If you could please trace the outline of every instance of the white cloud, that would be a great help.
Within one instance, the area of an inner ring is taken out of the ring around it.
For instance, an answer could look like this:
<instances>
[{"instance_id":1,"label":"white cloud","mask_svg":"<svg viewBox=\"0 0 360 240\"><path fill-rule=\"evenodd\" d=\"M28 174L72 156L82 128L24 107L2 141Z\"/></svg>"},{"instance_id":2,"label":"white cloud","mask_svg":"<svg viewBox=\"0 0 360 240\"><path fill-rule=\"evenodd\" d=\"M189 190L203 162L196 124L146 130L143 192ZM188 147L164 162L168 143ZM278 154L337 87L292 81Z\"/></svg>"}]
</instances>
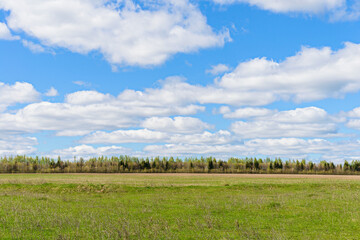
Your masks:
<instances>
[{"instance_id":1,"label":"white cloud","mask_svg":"<svg viewBox=\"0 0 360 240\"><path fill-rule=\"evenodd\" d=\"M142 6L138 3L131 1L88 0L50 0L46 1L38 0L0 0L0 7L10 12L7 18L8 27L14 31L22 31L32 38L37 38L43 46L65 48L78 53L84 54L94 51L98 51L102 53L106 60L113 64L138 65L155 65L160 64L176 53L186 53L199 50L198 49L224 45L225 41L230 40L228 31L216 34L206 22L206 17L202 15L199 9L187 0L155 1L144 1Z\"/></svg>"},{"instance_id":2,"label":"white cloud","mask_svg":"<svg viewBox=\"0 0 360 240\"><path fill-rule=\"evenodd\" d=\"M144 148L144 154L168 156L179 156L210 155L220 157L226 159L228 157L247 156L245 157L256 156L281 157L288 159L290 158L299 159L305 158L313 160L328 160L341 163L346 159L360 159L360 140L350 141L339 141L333 142L322 139L314 139L286 138L281 138L279 139L254 139L246 141L242 144L226 144L211 146L213 145L201 144L182 144L149 145Z\"/></svg>"},{"instance_id":3,"label":"white cloud","mask_svg":"<svg viewBox=\"0 0 360 240\"><path fill-rule=\"evenodd\" d=\"M345 5L345 4L340 8L335 11L332 15L330 19L333 21L349 21L358 20L360 16L360 2L357 0L354 1L353 0L351 5L350 6L350 1L346 2L349 3Z\"/></svg>"},{"instance_id":4,"label":"white cloud","mask_svg":"<svg viewBox=\"0 0 360 240\"><path fill-rule=\"evenodd\" d=\"M268 93L257 95L250 92L244 94L233 89L227 89L211 86L192 85L174 76L162 82L160 88L149 88L142 91L126 90L115 96L94 91L79 91L66 95L63 103L42 102L30 104L23 108L10 113L0 114L0 132L34 132L50 130L56 131L56 135L63 136L83 135L95 131L103 130L112 131L117 129L142 127L158 131L184 133L199 133L212 127L198 119L185 117L205 110L205 106L194 104L206 104L211 103L240 105L245 104L252 105L269 103L271 99L264 98L267 94L271 97L271 88ZM266 118L272 111L264 109L244 108L231 113L230 109L221 108L225 117L234 118L251 117L257 119L255 123L238 123L233 125L233 130L239 132L244 127L256 127L260 120L261 115ZM308 126L304 124L298 127L299 132L305 129L304 135L311 132L313 128L318 128L311 136L327 132L331 135L337 131L336 126L330 121L322 125L318 121L327 114L323 111L313 110L317 115L307 122ZM0 93L3 89L4 102L9 101L7 105L19 102L34 101L34 96L38 94L33 88L31 84L18 83L13 86L25 88L32 94L21 94L9 91L9 85L0 85ZM288 119L283 125L278 125L283 113L276 114L277 120L272 120L264 125L271 129L269 136L274 136L276 129L283 129L291 128L291 124L298 123L299 119L307 118L306 113L295 118L284 117ZM176 115L181 116L173 119L167 117ZM312 112L310 107L305 113ZM301 133L292 133L294 137ZM302 113L298 109L297 114ZM286 133L280 133L281 137Z\"/></svg>"},{"instance_id":5,"label":"white cloud","mask_svg":"<svg viewBox=\"0 0 360 240\"><path fill-rule=\"evenodd\" d=\"M336 136L337 132L337 125L329 123L328 124L310 123L304 124L284 123L270 122L264 121L248 122L244 122L240 121L232 124L231 129L232 131L242 138L247 139L259 137L259 138L278 137L332 137Z\"/></svg>"},{"instance_id":6,"label":"white cloud","mask_svg":"<svg viewBox=\"0 0 360 240\"><path fill-rule=\"evenodd\" d=\"M303 47L301 51L294 56L289 57L281 62L276 62L262 58L256 58L239 64L235 70L226 74L212 85L203 86L199 85L191 85L178 78L169 79L164 82L161 89L150 89L146 91L146 96L151 95L155 96L160 95L166 97L173 102L196 102L202 104L214 103L217 104L227 104L235 106L259 106L266 105L279 100L302 102L306 102L329 98L340 98L346 94L360 91L360 54L360 44L348 43L341 49L333 52L328 46L320 49Z\"/></svg>"},{"instance_id":7,"label":"white cloud","mask_svg":"<svg viewBox=\"0 0 360 240\"><path fill-rule=\"evenodd\" d=\"M56 136L65 136L69 137L76 136L82 136L88 134L92 131L91 129L85 130L87 129L81 130L72 129L70 130L59 130L56 132ZM39 129L36 130L39 131Z\"/></svg>"},{"instance_id":8,"label":"white cloud","mask_svg":"<svg viewBox=\"0 0 360 240\"><path fill-rule=\"evenodd\" d=\"M22 82L17 82L13 85L7 84L0 82L0 111L5 110L7 106L13 105L17 103L24 103L35 102L39 100L40 95L34 88L31 84Z\"/></svg>"},{"instance_id":9,"label":"white cloud","mask_svg":"<svg viewBox=\"0 0 360 240\"><path fill-rule=\"evenodd\" d=\"M96 103L98 104L108 102L115 100L115 98L109 94L106 94L100 93L96 91L79 91L66 95L65 100L66 103L76 105L87 105Z\"/></svg>"},{"instance_id":10,"label":"white cloud","mask_svg":"<svg viewBox=\"0 0 360 240\"><path fill-rule=\"evenodd\" d=\"M132 99L140 101L159 101L160 98L162 102L171 105L196 103L205 104L211 103L218 104L226 104L238 106L245 105L250 105L254 106L265 105L276 100L275 96L270 92L263 92L255 98L253 92L240 91L236 89L226 89L216 84L214 85L203 86L199 85L192 85L185 82L183 78L177 77L170 77L162 81L161 88L153 88L147 89L143 92L129 90L125 91L121 94L120 98Z\"/></svg>"},{"instance_id":11,"label":"white cloud","mask_svg":"<svg viewBox=\"0 0 360 240\"><path fill-rule=\"evenodd\" d=\"M119 99L132 99L139 102L145 102L149 101L153 102L161 100L170 105L201 103L199 104L226 104L234 106L263 106L281 100L300 102L330 98L338 98L343 96L348 93L358 92L360 89L360 68L356 67L360 65L360 44L346 43L344 48L337 51L333 51L327 47L319 49L315 48L303 48L301 52L278 63L264 58L258 59L258 58L245 62L240 63L234 71L226 74L221 78L212 84L204 86L200 85L192 85L185 82L184 79L177 77L171 77L163 81L160 88L151 88L141 91L126 90L119 97Z\"/></svg>"},{"instance_id":12,"label":"white cloud","mask_svg":"<svg viewBox=\"0 0 360 240\"><path fill-rule=\"evenodd\" d=\"M279 122L303 123L324 122L332 121L332 119L325 110L315 107L307 107L305 108L297 108L293 110L283 111L275 113L270 119Z\"/></svg>"},{"instance_id":13,"label":"white cloud","mask_svg":"<svg viewBox=\"0 0 360 240\"><path fill-rule=\"evenodd\" d=\"M137 156L188 156L201 155L206 156L210 155L223 158L225 161L227 157L246 156L261 156L291 158L299 159L306 158L312 160L329 160L337 163L341 163L345 160L360 159L360 140L348 141L330 141L322 139L314 139L286 138L279 139L254 139L246 141L241 144L222 144L212 145L200 143L175 143L160 145L149 145L144 147L143 152L134 152L130 149L115 145L102 147L95 147L87 145L81 145L64 149L55 150L51 153L53 157L60 156L64 158L82 157L87 158L91 157L104 156L128 155Z\"/></svg>"},{"instance_id":14,"label":"white cloud","mask_svg":"<svg viewBox=\"0 0 360 240\"><path fill-rule=\"evenodd\" d=\"M347 122L346 125L347 127L355 129L360 130L360 107L358 107L352 110L347 113L345 113L346 116L350 118Z\"/></svg>"},{"instance_id":15,"label":"white cloud","mask_svg":"<svg viewBox=\"0 0 360 240\"><path fill-rule=\"evenodd\" d=\"M355 108L349 112L347 114L348 117L355 118L360 118L360 107L356 107L358 108Z\"/></svg>"},{"instance_id":16,"label":"white cloud","mask_svg":"<svg viewBox=\"0 0 360 240\"><path fill-rule=\"evenodd\" d=\"M359 143L350 143L348 147L345 142L332 142L322 139L315 139L307 140L292 137L333 137L340 136L337 124L343 122L344 118L340 116L331 116L325 110L315 107L299 108L292 110L279 112L262 108L240 108L232 112L229 107L221 107L220 113L233 115L230 117L251 118L246 122L239 121L232 124L231 128L237 135L223 130L214 133L203 130L212 127L196 118L183 116L171 118L166 116L194 114L204 108L193 104L197 99L191 99L192 95L186 92L187 88L206 88L199 86L194 86L181 81L169 81L163 82L160 88L153 88L142 91L125 90L117 96L91 91L81 91L66 95L65 102L61 103L42 102L30 104L23 108L16 111L0 113L0 135L7 136L18 133L36 132L50 130L56 131L56 136L72 136L89 134L79 141L85 144L149 143L165 143L165 145L150 145L145 147L143 155L149 154L162 155L191 155L196 154L229 156L239 155L250 156L258 154L277 156L298 156L305 157L310 154L320 154L329 158L333 156L345 156L352 159L360 155L360 151L355 150ZM138 154L118 146L113 146L98 148L86 145L82 145L52 152L54 156L58 155L70 157L75 155L86 157L102 155L133 154ZM34 153L36 141L19 139L3 148L0 154L17 153ZM38 95L31 84L18 83L13 85L2 84L2 90L6 93L13 89L25 89ZM346 115L355 120L360 117L360 109L355 109ZM128 130L124 129L111 132L104 132L121 128L138 127L142 126L148 129ZM177 97L173 95L179 89L185 93ZM29 101L33 98L20 97L17 101ZM25 145L16 146L16 141L24 141ZM239 139L250 139L240 144ZM15 92L14 96L23 96Z\"/></svg>"},{"instance_id":17,"label":"white cloud","mask_svg":"<svg viewBox=\"0 0 360 240\"><path fill-rule=\"evenodd\" d=\"M275 156L273 155L284 156L297 156L295 155L305 156L310 153L323 153L327 151L332 150L331 142L323 139L312 139L308 140L296 138L282 138L278 139L254 139L247 141L244 145L245 149L249 152L253 152L253 154L257 154Z\"/></svg>"},{"instance_id":18,"label":"white cloud","mask_svg":"<svg viewBox=\"0 0 360 240\"><path fill-rule=\"evenodd\" d=\"M36 53L41 53L45 52L45 48L40 45L30 41L24 40L22 40L22 42L23 46L29 48L31 52Z\"/></svg>"},{"instance_id":19,"label":"white cloud","mask_svg":"<svg viewBox=\"0 0 360 240\"><path fill-rule=\"evenodd\" d=\"M283 138L281 139L257 139L251 140L245 143L247 149L253 149L254 153L259 154L270 156L282 156L287 158L291 157L296 158L311 158L311 154L315 154L320 155L317 160L324 160L333 161L337 163L343 163L344 160L359 159L360 157L360 140L346 141L330 141L322 139L312 139L308 140L295 138Z\"/></svg>"},{"instance_id":20,"label":"white cloud","mask_svg":"<svg viewBox=\"0 0 360 240\"><path fill-rule=\"evenodd\" d=\"M223 114L224 118L230 118L228 119L237 118L241 118L243 119L257 117L263 117L270 116L276 113L278 111L265 108L249 108L251 107L245 108L241 108L237 109L233 112L231 112L230 108L226 106L222 106L220 109L219 113Z\"/></svg>"},{"instance_id":21,"label":"white cloud","mask_svg":"<svg viewBox=\"0 0 360 240\"><path fill-rule=\"evenodd\" d=\"M107 156L128 155L132 153L131 149L126 148L119 146L112 146L98 147L96 148L92 146L86 145L78 145L80 146L71 147L64 149L54 150L52 153L53 156L60 156L63 158L71 159L74 157L80 158L81 157L87 159L91 157Z\"/></svg>"},{"instance_id":22,"label":"white cloud","mask_svg":"<svg viewBox=\"0 0 360 240\"><path fill-rule=\"evenodd\" d=\"M346 0L212 0L216 3L221 4L246 3L252 6L256 6L260 8L265 10L269 10L275 12L285 13L292 12L315 13L317 13L331 10L335 10L342 7L346 4Z\"/></svg>"},{"instance_id":23,"label":"white cloud","mask_svg":"<svg viewBox=\"0 0 360 240\"><path fill-rule=\"evenodd\" d=\"M16 40L20 38L17 36L13 36L5 23L0 22L0 39L7 40Z\"/></svg>"},{"instance_id":24,"label":"white cloud","mask_svg":"<svg viewBox=\"0 0 360 240\"><path fill-rule=\"evenodd\" d=\"M156 131L152 131L147 129L139 129L135 130L119 130L111 132L98 131L88 135L84 137L80 140L81 143L90 144L107 144L130 143L159 143L163 142L180 144L178 143L195 144L209 144L213 145L218 144L223 144L231 142L232 138L231 133L227 131L221 130L217 132L213 133L206 131L199 133L191 134L193 133L184 134L172 133Z\"/></svg>"},{"instance_id":25,"label":"white cloud","mask_svg":"<svg viewBox=\"0 0 360 240\"><path fill-rule=\"evenodd\" d=\"M59 155L64 158L82 157L87 158L91 157L104 156L128 155L137 156L188 156L201 155L206 156L210 155L222 158L226 160L227 157L256 156L261 156L291 158L299 159L306 158L312 160L328 160L341 163L346 159L351 160L360 158L360 140L348 141L336 141L334 142L322 139L314 139L284 138L278 139L254 139L246 141L241 144L221 144L213 145L198 143L184 143L157 145L149 145L144 147L143 152L135 152L130 149L115 145L102 147L95 147L87 145L81 145L64 149L55 150L50 153L54 157Z\"/></svg>"},{"instance_id":26,"label":"white cloud","mask_svg":"<svg viewBox=\"0 0 360 240\"><path fill-rule=\"evenodd\" d=\"M228 81L230 74L226 74L220 82L210 86L192 85L177 77L172 77L162 81L158 88L149 88L142 91L125 90L116 96L95 91L78 91L65 96L65 101L57 103L47 102L32 103L21 109L6 113L0 114L0 132L23 132L56 131L57 136L69 136L82 135L101 130L112 131L124 128L137 128L142 127L157 131L183 133L200 133L212 127L198 119L185 117L205 110L203 104L256 105L263 105L275 101L274 91L286 95L292 93L301 94L307 91L315 93L317 91L331 95L330 91L355 91L357 87L357 77L350 77L351 74L344 74L340 82L340 78L319 80L323 85L314 84L318 79L312 81L311 83L300 78L300 83L292 85L283 83L282 88L271 79L267 82L259 79L259 86L252 85L239 87L236 81ZM236 109L232 113L229 107L221 107L220 112L227 118L256 118L254 122L237 122L232 125L232 130L245 137L257 136L258 129L263 130L264 134L259 134L263 137L274 137L279 131L279 137L318 136L326 137L337 133L337 125L331 120L319 122L322 118L328 118L327 113L323 110L308 108L303 112L298 108L295 112L297 117L291 117L292 111L281 113L263 108L244 108ZM0 98L3 104L2 109L11 104L35 101L39 94L29 83L17 83L13 85L0 84ZM357 71L354 63L346 65L350 60L349 53L333 53L338 56L334 59L344 68L338 71ZM293 67L298 68L301 61L288 58L286 69ZM345 85L347 81L346 87L333 89L334 82ZM304 123L300 123L298 119L309 119ZM331 69L326 65L321 65L323 69ZM172 119L168 116L180 116ZM352 49L342 49L347 52ZM246 70L251 72L251 68ZM242 134L243 128L246 128Z\"/></svg>"},{"instance_id":27,"label":"white cloud","mask_svg":"<svg viewBox=\"0 0 360 240\"><path fill-rule=\"evenodd\" d=\"M360 50L360 44L346 43L344 48L337 51L333 51L327 47L321 49L311 48L304 48L296 55L288 58L284 61L279 63L265 58L257 58L246 62L240 63L234 71L224 75L218 83L218 86L233 91L238 91L239 94L244 93L253 93L252 98L263 97L264 93L271 95L265 98L269 100L277 99L292 100L299 102L317 100L332 97L342 97L347 93L351 93L359 91L360 87Z\"/></svg>"},{"instance_id":28,"label":"white cloud","mask_svg":"<svg viewBox=\"0 0 360 240\"><path fill-rule=\"evenodd\" d=\"M211 69L206 70L206 73L209 73L213 75L218 75L225 72L228 72L230 69L227 65L223 64L217 64L219 65L215 65L211 66Z\"/></svg>"},{"instance_id":29,"label":"white cloud","mask_svg":"<svg viewBox=\"0 0 360 240\"><path fill-rule=\"evenodd\" d=\"M58 91L53 87L52 87L44 94L49 97L53 97L58 96Z\"/></svg>"},{"instance_id":30,"label":"white cloud","mask_svg":"<svg viewBox=\"0 0 360 240\"><path fill-rule=\"evenodd\" d=\"M347 127L360 130L360 119L350 119L347 123L346 125Z\"/></svg>"},{"instance_id":31,"label":"white cloud","mask_svg":"<svg viewBox=\"0 0 360 240\"><path fill-rule=\"evenodd\" d=\"M119 128L135 126L139 124L142 117L158 115L170 115L173 113L190 113L194 110L181 109L175 110L166 107L156 108L149 106L129 107L119 102L114 101L109 103L82 105L74 105L66 103L56 103L44 102L31 104L22 109L18 110L15 114L7 113L0 115L0 131L27 132L35 132L49 130L60 131L59 135L64 136L66 133L72 136L76 133L85 133L96 130L111 130Z\"/></svg>"},{"instance_id":32,"label":"white cloud","mask_svg":"<svg viewBox=\"0 0 360 240\"><path fill-rule=\"evenodd\" d=\"M128 90L121 93L116 97L109 94L105 94L94 91L81 91L66 95L64 103L60 103L42 102L30 104L18 110L14 113L6 113L0 114L0 132L4 131L11 132L34 132L50 130L57 131L57 135L62 136L66 135L71 136L87 134L92 131L101 130L113 130L121 128L138 127L145 118L157 116L184 115L194 114L205 109L204 107L191 104L184 103L180 100L166 94L154 95L158 90L152 89L144 92ZM181 119L176 122L180 131L185 131L185 123L180 124ZM199 122L192 122L197 124Z\"/></svg>"},{"instance_id":33,"label":"white cloud","mask_svg":"<svg viewBox=\"0 0 360 240\"><path fill-rule=\"evenodd\" d=\"M239 121L232 123L231 130L238 136L244 139L259 138L297 137L333 137L340 136L338 133L338 127L334 119L330 116L322 109L314 107L309 107L307 108L298 108L294 110L284 111L276 113L274 115L256 119L252 121L244 122L246 121Z\"/></svg>"},{"instance_id":34,"label":"white cloud","mask_svg":"<svg viewBox=\"0 0 360 240\"><path fill-rule=\"evenodd\" d=\"M202 133L190 134L176 134L171 136L169 141L166 141L170 143L181 144L179 143L186 144L199 144L214 145L230 143L233 140L230 132L224 130L220 130L214 133L213 133L206 131Z\"/></svg>"},{"instance_id":35,"label":"white cloud","mask_svg":"<svg viewBox=\"0 0 360 240\"><path fill-rule=\"evenodd\" d=\"M165 140L169 140L169 137L167 133L160 132L156 131L152 131L147 129L139 129L137 130L120 130L109 132L98 131L84 137L81 140L82 143L91 144L102 143L100 144L115 143L140 143L161 142Z\"/></svg>"},{"instance_id":36,"label":"white cloud","mask_svg":"<svg viewBox=\"0 0 360 240\"><path fill-rule=\"evenodd\" d=\"M182 156L205 155L213 155L215 156L221 154L228 154L229 156L236 152L236 157L240 152L238 151L243 151L244 147L241 145L233 145L229 144L223 145L219 145L197 144L189 144L183 143L185 144L175 144L153 145L149 145L144 147L143 151L148 154L154 155L171 156L169 155L176 156Z\"/></svg>"},{"instance_id":37,"label":"white cloud","mask_svg":"<svg viewBox=\"0 0 360 240\"><path fill-rule=\"evenodd\" d=\"M146 119L141 125L146 128L154 130L157 130L165 132L186 133L202 132L205 129L211 128L210 124L205 123L199 119L190 117L177 117L171 118L165 117L159 118L161 117L153 117Z\"/></svg>"},{"instance_id":38,"label":"white cloud","mask_svg":"<svg viewBox=\"0 0 360 240\"><path fill-rule=\"evenodd\" d=\"M89 87L93 84L87 82L81 81L74 81L73 83L79 86L88 87Z\"/></svg>"},{"instance_id":39,"label":"white cloud","mask_svg":"<svg viewBox=\"0 0 360 240\"><path fill-rule=\"evenodd\" d=\"M0 156L12 156L16 155L33 154L36 150L37 149L33 146L38 144L37 139L33 137L28 137L16 136L7 135L3 136L0 136Z\"/></svg>"}]
</instances>

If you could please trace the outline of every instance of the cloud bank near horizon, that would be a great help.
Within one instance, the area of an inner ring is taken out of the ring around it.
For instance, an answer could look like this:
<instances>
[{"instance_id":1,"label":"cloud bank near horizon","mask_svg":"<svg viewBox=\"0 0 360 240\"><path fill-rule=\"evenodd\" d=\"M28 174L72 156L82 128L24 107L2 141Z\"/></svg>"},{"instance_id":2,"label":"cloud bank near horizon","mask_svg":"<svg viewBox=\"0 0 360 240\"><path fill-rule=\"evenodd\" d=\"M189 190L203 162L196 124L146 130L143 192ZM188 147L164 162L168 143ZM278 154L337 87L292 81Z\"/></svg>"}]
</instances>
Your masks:
<instances>
[{"instance_id":1,"label":"cloud bank near horizon","mask_svg":"<svg viewBox=\"0 0 360 240\"><path fill-rule=\"evenodd\" d=\"M52 132L59 137L80 137L78 146L55 150L47 154L58 154L68 157L81 154L87 149L87 156L123 152L140 155L192 155L211 154L225 156L235 155L304 156L319 155L331 158L342 155L354 159L357 155L358 140L352 138L343 128L359 129L360 113L359 108L355 108L347 113L341 112L330 114L324 109L313 106L284 110L273 109L266 107L273 102L282 101L307 102L331 97L338 98L350 93L359 91L360 87L359 69L360 61L360 45L348 42L343 49L334 52L329 48L304 48L298 53L280 62L269 61L264 58L250 60L240 63L232 72L226 73L209 85L190 84L182 77L170 77L162 81L159 87L147 88L142 91L129 89L124 90L116 96L92 90L78 91L64 95L64 102L41 101L41 95L30 83L0 84L0 89L3 105L0 115L0 136L25 139L30 135L43 132ZM27 139L24 145L17 145L15 141L9 141L5 153L36 153L37 138ZM208 122L200 115L210 111L209 104L219 106L213 115L228 120L229 124L226 129ZM133 150L120 144L140 143L145 144L143 149ZM59 93L54 87L43 96L54 96ZM6 107L25 103L24 107L9 111Z\"/></svg>"}]
</instances>

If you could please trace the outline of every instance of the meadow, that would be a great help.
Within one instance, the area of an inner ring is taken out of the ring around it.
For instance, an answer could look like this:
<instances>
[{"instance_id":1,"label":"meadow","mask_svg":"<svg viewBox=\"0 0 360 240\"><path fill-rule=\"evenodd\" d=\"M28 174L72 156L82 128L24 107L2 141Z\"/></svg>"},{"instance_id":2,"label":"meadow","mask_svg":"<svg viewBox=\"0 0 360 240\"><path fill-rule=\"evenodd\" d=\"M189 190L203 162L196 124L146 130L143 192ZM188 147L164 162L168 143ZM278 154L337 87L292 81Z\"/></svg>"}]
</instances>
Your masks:
<instances>
[{"instance_id":1,"label":"meadow","mask_svg":"<svg viewBox=\"0 0 360 240\"><path fill-rule=\"evenodd\" d=\"M0 239L360 239L360 176L298 175L232 174L1 174L0 179Z\"/></svg>"}]
</instances>

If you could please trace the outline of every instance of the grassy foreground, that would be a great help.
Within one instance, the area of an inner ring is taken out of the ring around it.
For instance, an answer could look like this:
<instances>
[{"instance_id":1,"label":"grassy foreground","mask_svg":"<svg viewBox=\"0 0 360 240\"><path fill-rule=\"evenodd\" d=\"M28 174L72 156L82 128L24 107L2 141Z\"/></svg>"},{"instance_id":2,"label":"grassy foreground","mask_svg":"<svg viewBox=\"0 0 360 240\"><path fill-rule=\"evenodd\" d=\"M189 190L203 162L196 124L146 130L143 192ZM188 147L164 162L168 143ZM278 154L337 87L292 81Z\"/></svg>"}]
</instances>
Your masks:
<instances>
[{"instance_id":1,"label":"grassy foreground","mask_svg":"<svg viewBox=\"0 0 360 240\"><path fill-rule=\"evenodd\" d=\"M333 176L265 175L241 175L149 174L39 174L16 174L12 175L0 175L0 239L360 239L360 178L355 176Z\"/></svg>"}]
</instances>

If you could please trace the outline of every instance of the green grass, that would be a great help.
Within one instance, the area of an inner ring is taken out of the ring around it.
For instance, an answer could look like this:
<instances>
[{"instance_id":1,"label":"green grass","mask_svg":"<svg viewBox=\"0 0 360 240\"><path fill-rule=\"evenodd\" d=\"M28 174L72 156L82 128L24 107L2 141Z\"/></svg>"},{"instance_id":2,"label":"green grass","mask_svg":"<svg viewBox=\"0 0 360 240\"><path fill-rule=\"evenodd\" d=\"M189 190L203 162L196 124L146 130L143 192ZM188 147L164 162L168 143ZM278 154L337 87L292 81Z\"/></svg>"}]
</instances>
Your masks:
<instances>
[{"instance_id":1,"label":"green grass","mask_svg":"<svg viewBox=\"0 0 360 240\"><path fill-rule=\"evenodd\" d=\"M0 175L0 239L214 239L360 239L360 178L346 179L326 177L318 178L307 178L279 176L268 178L262 176L234 175L174 175L164 174L144 175L128 174L124 175L86 174L30 174Z\"/></svg>"}]
</instances>

